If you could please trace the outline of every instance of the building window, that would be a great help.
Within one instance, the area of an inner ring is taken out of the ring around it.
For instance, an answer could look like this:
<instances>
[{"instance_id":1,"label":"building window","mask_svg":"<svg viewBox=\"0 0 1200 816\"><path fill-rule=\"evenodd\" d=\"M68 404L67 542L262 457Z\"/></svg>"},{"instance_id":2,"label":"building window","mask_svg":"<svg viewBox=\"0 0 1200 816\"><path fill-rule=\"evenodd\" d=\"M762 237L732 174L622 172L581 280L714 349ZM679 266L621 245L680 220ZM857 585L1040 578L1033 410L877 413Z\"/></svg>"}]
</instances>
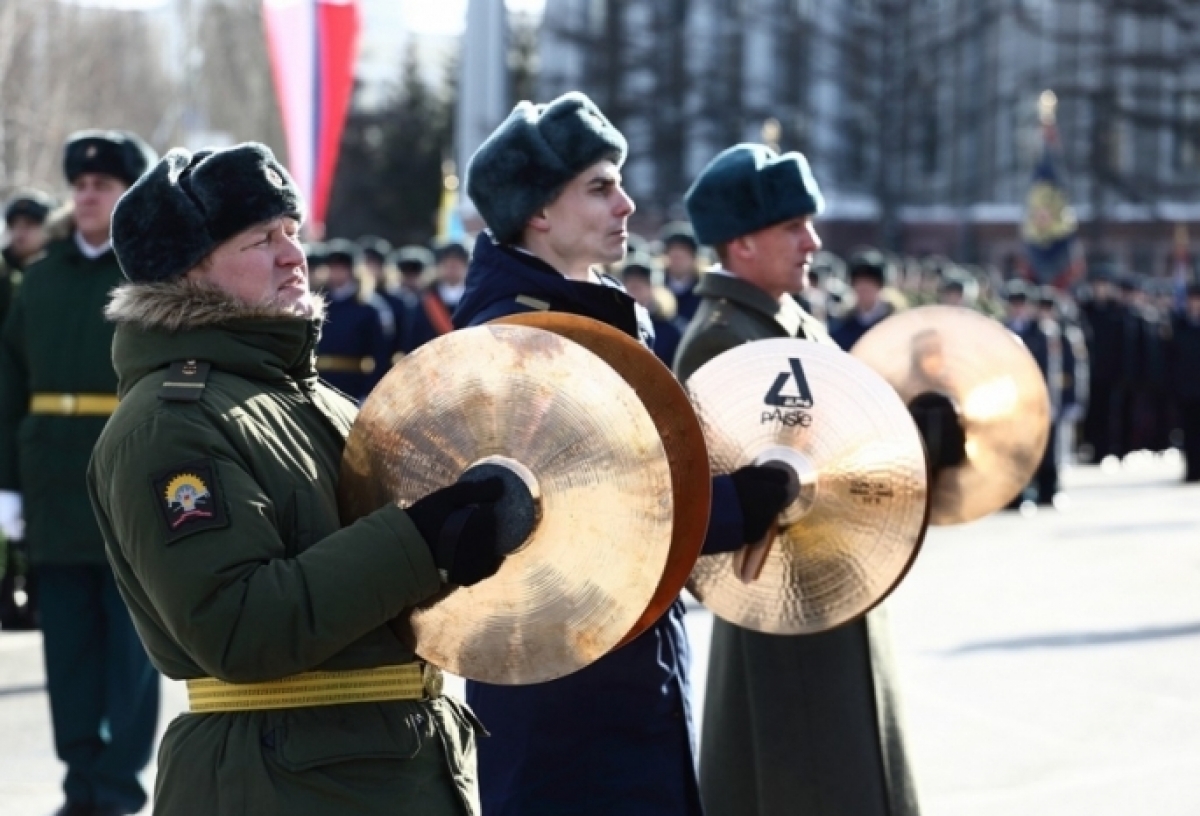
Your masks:
<instances>
[{"instance_id":1,"label":"building window","mask_svg":"<svg viewBox=\"0 0 1200 816\"><path fill-rule=\"evenodd\" d=\"M1181 91L1177 96L1175 123L1175 163L1178 170L1187 171L1200 171L1200 91Z\"/></svg>"}]
</instances>

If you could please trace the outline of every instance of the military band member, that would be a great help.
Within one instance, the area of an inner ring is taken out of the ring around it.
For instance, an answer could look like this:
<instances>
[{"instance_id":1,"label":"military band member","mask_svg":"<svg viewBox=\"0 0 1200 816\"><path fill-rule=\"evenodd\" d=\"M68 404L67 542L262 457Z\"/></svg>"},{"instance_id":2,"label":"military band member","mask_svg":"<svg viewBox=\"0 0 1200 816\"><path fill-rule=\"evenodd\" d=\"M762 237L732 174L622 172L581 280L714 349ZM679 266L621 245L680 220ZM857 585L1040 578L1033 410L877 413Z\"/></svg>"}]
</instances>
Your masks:
<instances>
[{"instance_id":1,"label":"military band member","mask_svg":"<svg viewBox=\"0 0 1200 816\"><path fill-rule=\"evenodd\" d=\"M466 245L456 240L447 240L437 245L433 252L435 279L419 293L419 301L413 312L407 346L408 350L413 350L428 342L453 330L452 316L463 296L470 254Z\"/></svg>"},{"instance_id":2,"label":"military band member","mask_svg":"<svg viewBox=\"0 0 1200 816\"><path fill-rule=\"evenodd\" d=\"M678 314L684 323L691 319L700 304L700 299L695 290L701 278L699 263L699 244L690 225L685 222L673 222L666 225L660 233L665 269L665 284L675 297Z\"/></svg>"},{"instance_id":3,"label":"military band member","mask_svg":"<svg viewBox=\"0 0 1200 816\"><path fill-rule=\"evenodd\" d=\"M381 301L376 304L368 301L356 272L359 250L353 243L339 238L326 242L324 259L326 268L325 290L328 301L326 320L317 349L317 367L322 378L329 384L357 400L362 400L389 370L396 347L396 321L388 306Z\"/></svg>"},{"instance_id":4,"label":"military band member","mask_svg":"<svg viewBox=\"0 0 1200 816\"><path fill-rule=\"evenodd\" d=\"M19 284L23 270L40 255L46 242L45 224L53 205L53 199L38 190L25 190L14 195L5 206L4 214L7 237L7 243L0 253L0 325L6 315L15 289Z\"/></svg>"},{"instance_id":5,"label":"military band member","mask_svg":"<svg viewBox=\"0 0 1200 816\"><path fill-rule=\"evenodd\" d=\"M492 735L480 744L480 783L486 816L554 815L697 816L701 811L694 767L692 721L688 698L689 654L681 604L677 601L663 617L634 641L565 678L523 687L467 682L468 700ZM626 252L627 221L635 206L622 187L620 170L626 155L626 140L585 95L571 92L543 106L522 102L470 159L466 190L489 228L475 242L465 293L453 318L457 327L478 325L513 313L552 310L586 316L606 323L652 347L655 339L649 317L613 278L597 273L596 266L620 262ZM768 468L749 467L713 482L713 511L704 548L710 552L728 551L761 537L786 501L786 485Z\"/></svg>"},{"instance_id":6,"label":"military band member","mask_svg":"<svg viewBox=\"0 0 1200 816\"><path fill-rule=\"evenodd\" d=\"M831 325L829 334L843 350L849 350L867 331L894 312L894 307L881 296L888 282L887 278L888 264L883 255L876 250L866 250L855 254L849 262L849 280L855 295L855 302L852 309Z\"/></svg>"},{"instance_id":7,"label":"military band member","mask_svg":"<svg viewBox=\"0 0 1200 816\"><path fill-rule=\"evenodd\" d=\"M155 157L136 135L115 131L81 131L67 139L63 171L71 188L71 206L52 216L46 253L26 270L0 335L0 509L5 529L22 519L31 560L38 575L47 678L56 752L66 766L64 814L133 813L147 800L137 776L149 760L157 721L159 678L149 663L119 597L87 497L85 476L89 454L116 402L116 379L110 357L112 330L102 315L108 291L120 281L120 269L109 242L110 216L119 197Z\"/></svg>"},{"instance_id":8,"label":"military band member","mask_svg":"<svg viewBox=\"0 0 1200 816\"><path fill-rule=\"evenodd\" d=\"M308 814L477 814L474 741L478 724L463 704L440 695L440 673L420 662L389 625L401 612L441 591L444 581L470 586L497 570L494 504L504 490L498 480L452 485L420 499L405 512L391 503L343 528L339 520L336 488L344 441L357 412L352 403L319 381L314 362L324 303L310 292L298 234L305 208L295 184L267 147L249 143L214 152L174 149L122 198L114 216L113 243L128 281L115 291L106 313L117 325L112 351L122 401L96 446L87 484L118 584L154 664L172 678L188 681L189 709L168 727L160 752L154 812L166 816L292 816ZM442 530L453 513L474 506L460 535L447 537Z\"/></svg>"},{"instance_id":9,"label":"military band member","mask_svg":"<svg viewBox=\"0 0 1200 816\"><path fill-rule=\"evenodd\" d=\"M700 776L703 801L707 816L850 816L910 816L918 811L906 760L882 610L823 634L800 636L762 634L716 619L714 623L701 743ZM824 203L804 157L798 153L777 154L763 145L742 144L727 149L712 160L689 189L685 202L699 241L716 249L721 266L708 272L698 290L703 302L683 338L674 367L682 381L712 357L743 343L772 338L796 337L831 345L832 340L790 295L804 289L807 268L821 244L812 222Z\"/></svg>"},{"instance_id":10,"label":"military band member","mask_svg":"<svg viewBox=\"0 0 1200 816\"><path fill-rule=\"evenodd\" d=\"M650 316L655 337L654 352L665 365L671 366L682 335L679 325L680 319L676 312L678 303L669 289L654 283L655 262L650 256L639 253L631 253L621 268L621 280L628 293Z\"/></svg>"}]
</instances>

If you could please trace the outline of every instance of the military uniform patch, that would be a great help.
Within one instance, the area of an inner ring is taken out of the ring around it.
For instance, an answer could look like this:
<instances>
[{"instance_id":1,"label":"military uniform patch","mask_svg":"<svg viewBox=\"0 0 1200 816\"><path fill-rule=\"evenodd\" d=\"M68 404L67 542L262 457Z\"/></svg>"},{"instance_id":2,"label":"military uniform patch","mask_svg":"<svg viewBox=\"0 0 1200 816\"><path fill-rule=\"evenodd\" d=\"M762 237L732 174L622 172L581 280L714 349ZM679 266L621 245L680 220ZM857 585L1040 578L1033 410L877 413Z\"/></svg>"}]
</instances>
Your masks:
<instances>
[{"instance_id":1,"label":"military uniform patch","mask_svg":"<svg viewBox=\"0 0 1200 816\"><path fill-rule=\"evenodd\" d=\"M151 481L155 496L165 528L167 543L173 543L186 536L199 531L222 528L229 524L223 500L219 495L215 469L211 460L203 459L184 464L159 474Z\"/></svg>"}]
</instances>

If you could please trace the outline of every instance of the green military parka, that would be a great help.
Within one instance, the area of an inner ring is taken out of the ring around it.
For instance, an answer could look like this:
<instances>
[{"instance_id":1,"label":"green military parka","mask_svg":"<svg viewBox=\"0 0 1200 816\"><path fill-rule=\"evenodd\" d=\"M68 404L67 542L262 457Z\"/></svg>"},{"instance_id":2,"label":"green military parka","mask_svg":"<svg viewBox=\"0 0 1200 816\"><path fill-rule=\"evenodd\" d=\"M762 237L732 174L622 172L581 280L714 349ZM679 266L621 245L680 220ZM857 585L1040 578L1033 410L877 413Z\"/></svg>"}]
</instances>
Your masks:
<instances>
[{"instance_id":1,"label":"green military parka","mask_svg":"<svg viewBox=\"0 0 1200 816\"><path fill-rule=\"evenodd\" d=\"M344 440L357 411L349 401L316 380L313 352L320 324L238 305L226 295L178 282L128 285L117 290L107 313L118 325L112 352L122 401L95 447L87 483L119 587L153 663L171 679L215 677L235 684L271 680L311 670L343 670L409 663L415 656L388 625L401 611L434 595L442 584L428 548L405 513L391 504L343 528L339 522L336 489ZM182 715L169 726L160 750L154 812L174 816L304 816L308 814L475 814L478 808L474 742L478 723L462 703L443 697L432 700L360 703L264 711ZM193 383L185 388L163 386L167 379ZM200 365L184 370L171 365L191 359Z\"/></svg>"},{"instance_id":2,"label":"green military parka","mask_svg":"<svg viewBox=\"0 0 1200 816\"><path fill-rule=\"evenodd\" d=\"M701 741L700 786L707 816L916 816L918 808L904 744L884 609L878 608L863 619L819 635L783 636L753 632L718 619L714 622ZM823 327L788 296L778 302L750 283L723 272L709 272L696 289L702 301L681 342L675 361L676 375L684 382L706 361L738 345L763 339L797 337L832 345Z\"/></svg>"}]
</instances>

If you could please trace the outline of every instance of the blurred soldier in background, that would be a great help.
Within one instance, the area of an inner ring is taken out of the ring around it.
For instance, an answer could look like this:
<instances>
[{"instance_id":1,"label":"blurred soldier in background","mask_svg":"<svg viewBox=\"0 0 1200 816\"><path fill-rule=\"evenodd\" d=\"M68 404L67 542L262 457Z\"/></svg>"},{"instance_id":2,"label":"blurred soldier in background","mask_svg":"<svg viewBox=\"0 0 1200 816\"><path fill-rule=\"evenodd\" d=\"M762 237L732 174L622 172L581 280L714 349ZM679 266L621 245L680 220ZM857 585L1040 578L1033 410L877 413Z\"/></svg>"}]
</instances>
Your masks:
<instances>
[{"instance_id":1,"label":"blurred soldier in background","mask_svg":"<svg viewBox=\"0 0 1200 816\"><path fill-rule=\"evenodd\" d=\"M654 352L669 368L672 364L682 335L676 312L677 305L674 296L667 287L654 284L655 262L650 256L643 254L630 254L621 269L621 279L629 295L649 313L655 335Z\"/></svg>"},{"instance_id":2,"label":"blurred soldier in background","mask_svg":"<svg viewBox=\"0 0 1200 816\"><path fill-rule=\"evenodd\" d=\"M381 281L385 278L385 273L387 261L392 251L392 246L387 240L373 235L365 235L359 237L356 242L360 249L362 264L365 271L370 274L372 280Z\"/></svg>"},{"instance_id":3,"label":"blurred soldier in background","mask_svg":"<svg viewBox=\"0 0 1200 816\"><path fill-rule=\"evenodd\" d=\"M399 273L395 289L389 289L390 293L404 302L409 313L406 323L406 336L403 340L406 352L411 350L407 344L412 333L411 327L415 317L410 313L419 307L420 297L425 285L425 275L434 265L434 255L422 245L406 245L394 251L391 257L391 263Z\"/></svg>"},{"instance_id":4,"label":"blurred soldier in background","mask_svg":"<svg viewBox=\"0 0 1200 816\"><path fill-rule=\"evenodd\" d=\"M849 263L849 279L855 294L854 308L830 327L830 336L844 350L849 351L858 340L872 327L893 313L894 307L880 296L888 280L888 264L883 255L876 250L868 249L856 253Z\"/></svg>"},{"instance_id":5,"label":"blurred soldier in background","mask_svg":"<svg viewBox=\"0 0 1200 816\"><path fill-rule=\"evenodd\" d=\"M1170 375L1183 432L1183 447L1186 463L1185 482L1200 482L1200 284L1192 283L1187 286L1184 307L1173 314L1173 338Z\"/></svg>"},{"instance_id":6,"label":"blurred soldier in background","mask_svg":"<svg viewBox=\"0 0 1200 816\"><path fill-rule=\"evenodd\" d=\"M326 382L356 400L362 400L390 367L395 345L394 324L390 335L386 330L382 316L386 312L390 317L390 310L369 304L355 273L358 253L357 245L345 240L335 239L325 245L326 284L325 289L328 302L325 321L317 349L317 369Z\"/></svg>"},{"instance_id":7,"label":"blurred soldier in background","mask_svg":"<svg viewBox=\"0 0 1200 816\"><path fill-rule=\"evenodd\" d=\"M466 245L460 241L450 240L438 245L434 251L435 281L421 292L418 306L413 313L412 326L406 346L411 351L432 340L453 330L452 316L465 290L465 284L470 253Z\"/></svg>"},{"instance_id":8,"label":"blurred soldier in background","mask_svg":"<svg viewBox=\"0 0 1200 816\"><path fill-rule=\"evenodd\" d=\"M360 283L364 295L362 299L378 312L385 336L390 346L392 363L404 353L404 345L411 317L408 304L399 293L389 286L387 261L392 252L391 244L384 239L373 236L362 236L356 242L361 249L361 274Z\"/></svg>"},{"instance_id":9,"label":"blurred soldier in background","mask_svg":"<svg viewBox=\"0 0 1200 816\"><path fill-rule=\"evenodd\" d=\"M72 204L50 228L45 255L27 269L0 337L0 525L7 535L18 537L23 519L33 565L38 572L47 679L56 751L66 765L64 816L96 816L140 811L147 798L137 777L150 758L158 715L159 683L118 592L88 498L86 476L89 457L110 413L117 407L116 378L111 361L113 326L104 320L104 305L123 276L109 241L111 214L120 196L156 159L151 149L134 134L116 131L86 131L74 134L65 145L64 170L72 189Z\"/></svg>"},{"instance_id":10,"label":"blurred soldier in background","mask_svg":"<svg viewBox=\"0 0 1200 816\"><path fill-rule=\"evenodd\" d=\"M38 190L24 190L12 197L6 205L4 214L8 244L0 252L0 324L7 313L15 288L19 285L23 270L41 253L46 241L44 226L53 204L53 199Z\"/></svg>"},{"instance_id":11,"label":"blurred soldier in background","mask_svg":"<svg viewBox=\"0 0 1200 816\"><path fill-rule=\"evenodd\" d=\"M1096 270L1091 280L1090 297L1081 304L1089 361L1089 400L1084 425L1084 436L1092 451L1092 461L1098 463L1111 455L1122 456L1121 441L1123 429L1119 407L1120 396L1119 387L1124 375L1123 340L1125 329L1125 309L1117 299L1113 277L1114 269L1106 266Z\"/></svg>"},{"instance_id":12,"label":"blurred soldier in background","mask_svg":"<svg viewBox=\"0 0 1200 816\"><path fill-rule=\"evenodd\" d=\"M675 297L677 315L684 324L694 316L701 300L695 291L700 278L699 257L699 245L690 224L683 222L673 222L665 225L660 234L665 270L665 285Z\"/></svg>"}]
</instances>

